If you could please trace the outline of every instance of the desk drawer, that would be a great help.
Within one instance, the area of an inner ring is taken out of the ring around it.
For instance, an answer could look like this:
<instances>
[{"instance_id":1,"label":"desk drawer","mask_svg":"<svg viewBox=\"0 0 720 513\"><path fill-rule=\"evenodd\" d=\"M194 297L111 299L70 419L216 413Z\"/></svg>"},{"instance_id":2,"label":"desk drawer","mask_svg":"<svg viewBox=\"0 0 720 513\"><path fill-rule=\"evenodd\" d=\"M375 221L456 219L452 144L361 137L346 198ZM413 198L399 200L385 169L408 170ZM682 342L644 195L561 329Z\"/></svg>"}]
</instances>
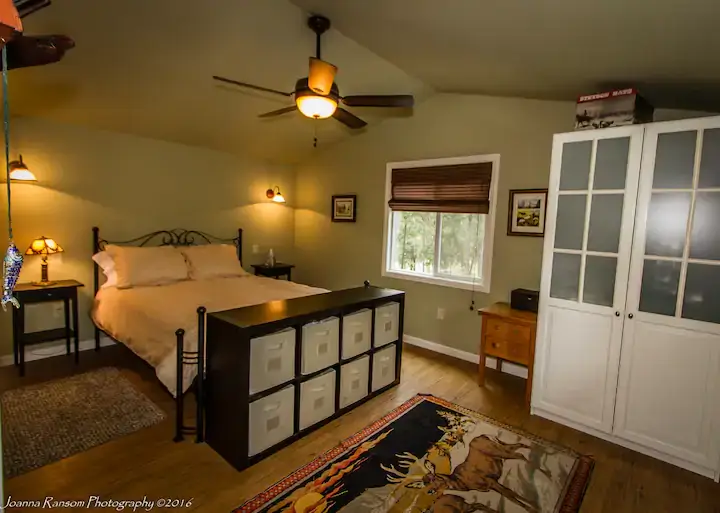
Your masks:
<instances>
[{"instance_id":1,"label":"desk drawer","mask_svg":"<svg viewBox=\"0 0 720 513\"><path fill-rule=\"evenodd\" d=\"M530 355L530 348L529 341L525 342L513 340L509 340L488 336L485 340L484 348L486 355L501 358L501 359L518 363L525 365L529 365Z\"/></svg>"},{"instance_id":2,"label":"desk drawer","mask_svg":"<svg viewBox=\"0 0 720 513\"><path fill-rule=\"evenodd\" d=\"M335 316L322 321L306 324L302 328L302 353L301 372L304 376L328 367L338 362L339 332L339 319Z\"/></svg>"},{"instance_id":3,"label":"desk drawer","mask_svg":"<svg viewBox=\"0 0 720 513\"><path fill-rule=\"evenodd\" d=\"M531 328L527 326L492 318L488 318L486 322L486 330L487 332L482 335L497 339L508 340L520 343L529 343L531 338Z\"/></svg>"},{"instance_id":4,"label":"desk drawer","mask_svg":"<svg viewBox=\"0 0 720 513\"><path fill-rule=\"evenodd\" d=\"M295 329L291 328L268 335L251 339L250 361L250 393L254 394L293 379L295 375Z\"/></svg>"}]
</instances>

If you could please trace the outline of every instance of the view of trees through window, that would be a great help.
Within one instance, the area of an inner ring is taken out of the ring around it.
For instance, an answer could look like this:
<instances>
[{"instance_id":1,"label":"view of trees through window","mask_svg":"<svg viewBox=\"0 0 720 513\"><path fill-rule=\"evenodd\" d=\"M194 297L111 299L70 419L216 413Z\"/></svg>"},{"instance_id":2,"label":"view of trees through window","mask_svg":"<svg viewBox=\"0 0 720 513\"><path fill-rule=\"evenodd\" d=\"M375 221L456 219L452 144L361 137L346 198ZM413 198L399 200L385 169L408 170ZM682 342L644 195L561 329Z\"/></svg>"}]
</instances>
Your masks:
<instances>
[{"instance_id":1,"label":"view of trees through window","mask_svg":"<svg viewBox=\"0 0 720 513\"><path fill-rule=\"evenodd\" d=\"M482 246L484 238L485 215L475 214L458 214L423 212L393 212L392 216L391 269L430 275L447 276L460 279L482 279ZM436 242L436 234L441 236Z\"/></svg>"}]
</instances>

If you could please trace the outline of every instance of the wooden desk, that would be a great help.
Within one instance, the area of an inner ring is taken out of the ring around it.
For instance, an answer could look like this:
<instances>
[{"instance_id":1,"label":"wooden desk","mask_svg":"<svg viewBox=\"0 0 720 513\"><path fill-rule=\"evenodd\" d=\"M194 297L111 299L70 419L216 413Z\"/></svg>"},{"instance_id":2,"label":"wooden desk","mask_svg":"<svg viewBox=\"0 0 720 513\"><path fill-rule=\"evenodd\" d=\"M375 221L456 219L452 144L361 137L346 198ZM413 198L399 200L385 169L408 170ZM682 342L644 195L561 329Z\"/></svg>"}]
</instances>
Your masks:
<instances>
[{"instance_id":1,"label":"wooden desk","mask_svg":"<svg viewBox=\"0 0 720 513\"><path fill-rule=\"evenodd\" d=\"M477 310L482 317L482 328L478 381L480 386L484 386L485 380L486 356L497 358L497 369L502 371L502 362L506 361L526 366L528 370L528 376L526 388L526 403L530 404L532 388L533 371L537 318L537 314L533 312L514 310L506 303L496 303L490 306Z\"/></svg>"}]
</instances>

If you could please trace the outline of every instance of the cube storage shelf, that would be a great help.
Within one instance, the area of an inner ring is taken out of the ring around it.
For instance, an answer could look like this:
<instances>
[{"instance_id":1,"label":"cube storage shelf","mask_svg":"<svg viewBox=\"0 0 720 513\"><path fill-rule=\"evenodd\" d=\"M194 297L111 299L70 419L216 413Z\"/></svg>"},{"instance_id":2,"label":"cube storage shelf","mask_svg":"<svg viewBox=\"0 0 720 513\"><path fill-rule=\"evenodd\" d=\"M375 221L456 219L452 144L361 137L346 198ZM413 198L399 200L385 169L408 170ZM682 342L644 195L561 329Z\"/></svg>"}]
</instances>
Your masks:
<instances>
[{"instance_id":1,"label":"cube storage shelf","mask_svg":"<svg viewBox=\"0 0 720 513\"><path fill-rule=\"evenodd\" d=\"M401 370L404 303L404 292L367 286L208 314L205 392L205 439L208 444L238 470L242 470L399 383Z\"/></svg>"}]
</instances>

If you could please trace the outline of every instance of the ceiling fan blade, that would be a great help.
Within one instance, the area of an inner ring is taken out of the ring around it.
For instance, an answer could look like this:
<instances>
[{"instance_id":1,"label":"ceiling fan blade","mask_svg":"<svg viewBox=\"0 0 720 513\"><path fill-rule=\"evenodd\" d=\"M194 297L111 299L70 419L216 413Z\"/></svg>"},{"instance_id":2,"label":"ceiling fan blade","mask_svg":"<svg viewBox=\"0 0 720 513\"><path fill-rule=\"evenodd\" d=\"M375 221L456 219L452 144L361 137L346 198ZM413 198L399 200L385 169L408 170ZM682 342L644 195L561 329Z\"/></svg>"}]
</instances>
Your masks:
<instances>
[{"instance_id":1,"label":"ceiling fan blade","mask_svg":"<svg viewBox=\"0 0 720 513\"><path fill-rule=\"evenodd\" d=\"M6 44L7 51L8 69L13 69L50 64L60 61L68 50L74 48L75 42L69 37L62 35L58 35L28 36L20 33Z\"/></svg>"},{"instance_id":2,"label":"ceiling fan blade","mask_svg":"<svg viewBox=\"0 0 720 513\"><path fill-rule=\"evenodd\" d=\"M268 118L277 116L290 112L297 110L297 105L292 105L294 106L291 106L280 109L262 114L257 117L264 118Z\"/></svg>"},{"instance_id":3,"label":"ceiling fan blade","mask_svg":"<svg viewBox=\"0 0 720 513\"><path fill-rule=\"evenodd\" d=\"M354 95L352 96L347 96L342 98L342 101L345 105L353 107L399 107L410 108L414 106L414 97L411 95Z\"/></svg>"},{"instance_id":4,"label":"ceiling fan blade","mask_svg":"<svg viewBox=\"0 0 720 513\"><path fill-rule=\"evenodd\" d=\"M215 80L235 85L252 89L276 94L288 97L292 96L292 93L288 93L279 91L272 89L259 86L230 79L218 76L211 77Z\"/></svg>"},{"instance_id":5,"label":"ceiling fan blade","mask_svg":"<svg viewBox=\"0 0 720 513\"><path fill-rule=\"evenodd\" d=\"M330 94L336 73L337 73L337 67L327 62L315 57L310 57L310 61L308 81L309 87L315 92L322 95L326 95Z\"/></svg>"},{"instance_id":6,"label":"ceiling fan blade","mask_svg":"<svg viewBox=\"0 0 720 513\"><path fill-rule=\"evenodd\" d=\"M353 114L339 107L335 111L333 115L334 118L347 126L352 129L359 129L365 127L367 123Z\"/></svg>"}]
</instances>

